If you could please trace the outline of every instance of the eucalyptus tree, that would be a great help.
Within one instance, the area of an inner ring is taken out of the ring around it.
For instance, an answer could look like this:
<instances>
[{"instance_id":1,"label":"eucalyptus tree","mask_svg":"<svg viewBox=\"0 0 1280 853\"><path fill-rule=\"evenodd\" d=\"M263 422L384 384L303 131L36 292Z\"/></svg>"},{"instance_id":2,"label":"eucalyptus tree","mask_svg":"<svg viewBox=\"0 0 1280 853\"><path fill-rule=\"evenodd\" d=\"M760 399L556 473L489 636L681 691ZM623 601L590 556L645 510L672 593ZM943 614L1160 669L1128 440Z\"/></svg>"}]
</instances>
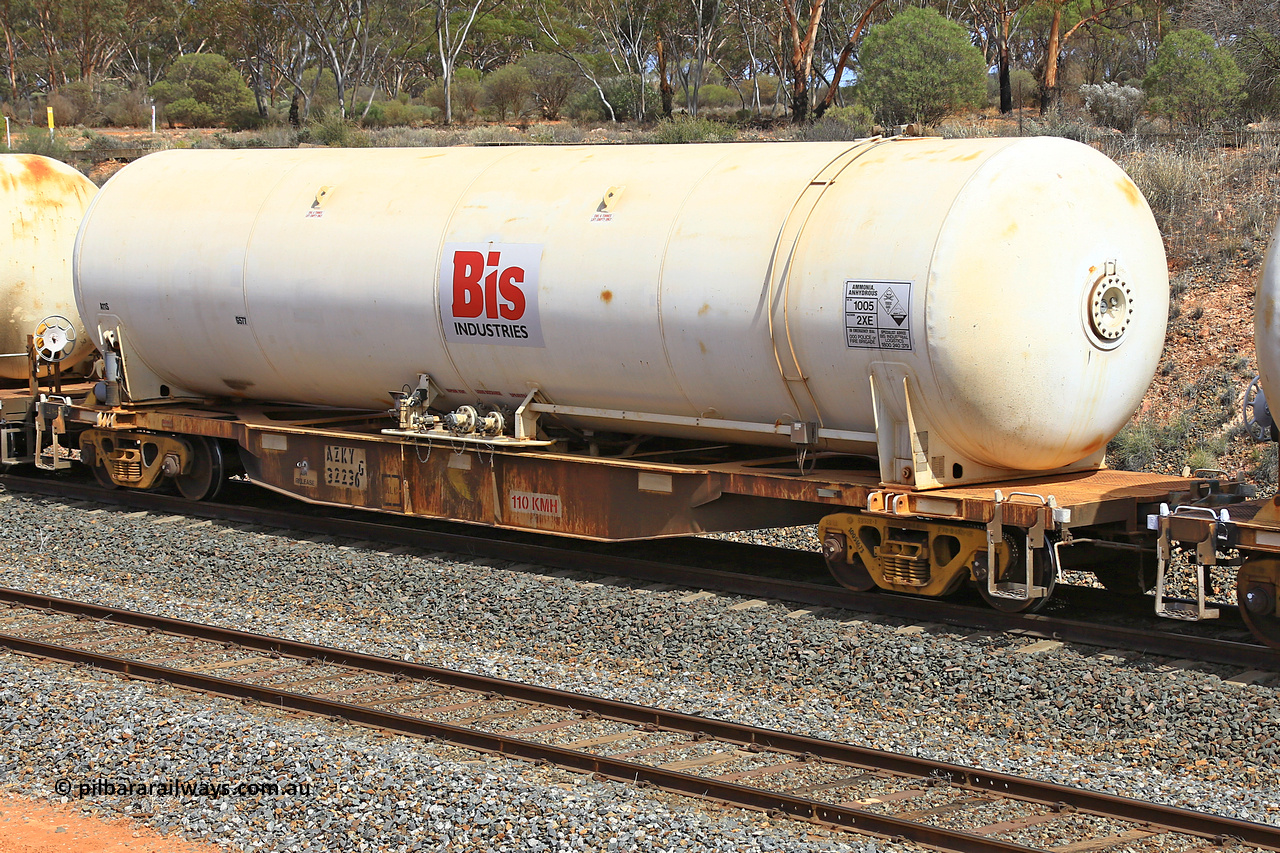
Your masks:
<instances>
[{"instance_id":1,"label":"eucalyptus tree","mask_svg":"<svg viewBox=\"0 0 1280 853\"><path fill-rule=\"evenodd\" d=\"M1228 46L1240 69L1245 74L1246 108L1256 115L1275 116L1280 110L1280 0L1185 0L1180 21L1185 25L1209 33L1217 43Z\"/></svg>"},{"instance_id":2,"label":"eucalyptus tree","mask_svg":"<svg viewBox=\"0 0 1280 853\"><path fill-rule=\"evenodd\" d=\"M1033 18L1029 27L1038 33L1043 33L1043 46L1042 73L1040 77L1040 109L1043 114L1056 104L1060 97L1059 71L1062 58L1073 38L1086 32L1088 28L1107 26L1117 11L1135 5L1139 0L1039 0L1038 5L1032 8Z\"/></svg>"},{"instance_id":3,"label":"eucalyptus tree","mask_svg":"<svg viewBox=\"0 0 1280 853\"><path fill-rule=\"evenodd\" d=\"M601 71L597 60L602 55L607 55L607 44L595 19L590 16L587 5L580 0L536 0L536 16L542 39L542 44L547 50L572 63L582 78L594 89L611 121L624 120L604 87L607 79Z\"/></svg>"},{"instance_id":4,"label":"eucalyptus tree","mask_svg":"<svg viewBox=\"0 0 1280 853\"><path fill-rule=\"evenodd\" d=\"M1010 113L1014 107L1011 81L1011 41L1019 13L1035 0L969 0L968 19L988 64L996 66L999 89L999 106L1001 113Z\"/></svg>"},{"instance_id":5,"label":"eucalyptus tree","mask_svg":"<svg viewBox=\"0 0 1280 853\"><path fill-rule=\"evenodd\" d=\"M431 0L434 13L435 37L444 91L444 120L447 125L453 122L453 77L459 58L467 43L468 35L479 14L493 9L499 0Z\"/></svg>"},{"instance_id":6,"label":"eucalyptus tree","mask_svg":"<svg viewBox=\"0 0 1280 853\"><path fill-rule=\"evenodd\" d=\"M331 71L336 81L339 111L344 119L350 112L347 93L356 91L373 77L375 65L382 46L380 41L382 21L385 8L378 0L328 0L324 3L316 3L309 0L283 0L280 7L296 27L310 42L321 64Z\"/></svg>"},{"instance_id":7,"label":"eucalyptus tree","mask_svg":"<svg viewBox=\"0 0 1280 853\"><path fill-rule=\"evenodd\" d=\"M882 10L886 0L866 0L862 5L856 21L850 29L835 61L832 77L822 101L814 108L814 115L819 118L829 109L838 93L843 74L850 61L867 26L873 19L877 10Z\"/></svg>"}]
</instances>

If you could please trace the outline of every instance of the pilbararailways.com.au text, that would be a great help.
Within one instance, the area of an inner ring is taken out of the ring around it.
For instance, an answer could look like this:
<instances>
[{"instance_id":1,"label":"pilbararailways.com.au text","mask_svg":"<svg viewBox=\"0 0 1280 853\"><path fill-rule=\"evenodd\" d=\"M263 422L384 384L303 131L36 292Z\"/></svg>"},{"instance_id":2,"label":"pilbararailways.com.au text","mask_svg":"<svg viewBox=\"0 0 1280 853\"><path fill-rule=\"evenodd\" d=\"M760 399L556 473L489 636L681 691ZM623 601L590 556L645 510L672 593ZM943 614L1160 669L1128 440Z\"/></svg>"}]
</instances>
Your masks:
<instances>
[{"instance_id":1,"label":"pilbararailways.com.au text","mask_svg":"<svg viewBox=\"0 0 1280 853\"><path fill-rule=\"evenodd\" d=\"M195 779L139 780L98 778L89 780L74 780L62 778L55 781L54 789L57 794L78 799L113 797L200 797L213 799L223 797L244 797L266 795L311 796L314 784L307 782L225 782Z\"/></svg>"}]
</instances>

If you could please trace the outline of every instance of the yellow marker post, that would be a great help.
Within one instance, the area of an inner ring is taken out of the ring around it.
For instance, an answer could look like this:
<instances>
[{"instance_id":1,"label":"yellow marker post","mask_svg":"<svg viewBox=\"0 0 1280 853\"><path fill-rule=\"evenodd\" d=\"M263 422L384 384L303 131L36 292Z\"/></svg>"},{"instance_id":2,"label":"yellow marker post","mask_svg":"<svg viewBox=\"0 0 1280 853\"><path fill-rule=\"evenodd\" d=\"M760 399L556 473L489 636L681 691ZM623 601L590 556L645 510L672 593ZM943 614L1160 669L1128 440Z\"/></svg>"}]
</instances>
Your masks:
<instances>
[{"instance_id":1,"label":"yellow marker post","mask_svg":"<svg viewBox=\"0 0 1280 853\"><path fill-rule=\"evenodd\" d=\"M54 112L52 107L47 107L47 116L48 126L50 133L50 138L52 139L54 135Z\"/></svg>"}]
</instances>

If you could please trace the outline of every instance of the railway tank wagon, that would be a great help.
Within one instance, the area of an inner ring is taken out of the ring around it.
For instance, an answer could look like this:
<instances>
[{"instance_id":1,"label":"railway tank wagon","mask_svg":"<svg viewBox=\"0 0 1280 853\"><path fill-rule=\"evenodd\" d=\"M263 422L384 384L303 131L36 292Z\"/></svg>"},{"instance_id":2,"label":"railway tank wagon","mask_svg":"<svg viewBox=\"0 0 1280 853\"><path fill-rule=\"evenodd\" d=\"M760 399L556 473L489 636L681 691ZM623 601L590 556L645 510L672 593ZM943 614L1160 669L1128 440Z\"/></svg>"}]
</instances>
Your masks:
<instances>
[{"instance_id":1,"label":"railway tank wagon","mask_svg":"<svg viewBox=\"0 0 1280 853\"><path fill-rule=\"evenodd\" d=\"M72 250L80 222L97 189L91 180L67 165L35 154L0 154L0 207L10 227L0 244L0 330L0 382L28 382L27 335L36 334L42 338L37 345L69 367L94 350L76 311L76 299L72 290ZM57 325L46 343L44 331ZM41 324L49 318L57 318L42 328Z\"/></svg>"},{"instance_id":2,"label":"railway tank wagon","mask_svg":"<svg viewBox=\"0 0 1280 853\"><path fill-rule=\"evenodd\" d=\"M533 388L572 426L755 443L877 455L883 481L925 487L1098 465L1105 443L1130 416L1154 372L1164 333L1168 285L1161 242L1144 200L1119 168L1084 146L1042 139L953 142L926 140L848 144L161 153L132 165L112 180L86 218L76 254L79 302L99 335L126 337L130 397L217 396L374 409L392 405L391 391L430 375L435 408L514 406ZM926 457L908 435L911 423L930 441Z\"/></svg>"},{"instance_id":3,"label":"railway tank wagon","mask_svg":"<svg viewBox=\"0 0 1280 853\"><path fill-rule=\"evenodd\" d=\"M1241 614L1255 634L1274 647L1280 647L1280 494L1268 500L1252 502L1246 506L1234 508L1221 538L1239 549L1239 556L1232 560L1206 548L1207 564L1239 565L1236 577L1237 598ZM1256 439L1280 442L1280 430L1275 423L1270 401L1280 400L1280 229L1278 225L1270 245L1256 288L1254 304L1254 338L1259 374L1245 394L1244 421Z\"/></svg>"},{"instance_id":4,"label":"railway tank wagon","mask_svg":"<svg viewBox=\"0 0 1280 853\"><path fill-rule=\"evenodd\" d=\"M86 215L75 249L76 299L105 358L106 378L92 398L72 412L85 461L110 485L149 489L171 478L188 497L207 498L237 462L256 483L308 501L609 541L819 521L828 563L845 585L941 595L970 580L998 607L1018 610L1047 600L1060 560L1093 561L1138 550L1150 513L1174 491L1193 504L1218 484L1100 470L1106 443L1131 416L1155 371L1165 331L1169 290L1163 247L1149 208L1130 179L1106 157L1076 142L1045 139L865 140L857 143L165 152L132 163L109 181Z\"/></svg>"},{"instance_id":5,"label":"railway tank wagon","mask_svg":"<svg viewBox=\"0 0 1280 853\"><path fill-rule=\"evenodd\" d=\"M31 413L33 398L31 386L56 375L60 378L79 372L95 348L77 314L72 286L72 251L79 224L97 188L87 177L59 161L31 154L0 154L0 214L11 226L0 239L0 468L35 459L37 443ZM60 459L52 464L60 467L67 463Z\"/></svg>"},{"instance_id":6,"label":"railway tank wagon","mask_svg":"<svg viewBox=\"0 0 1280 853\"><path fill-rule=\"evenodd\" d=\"M72 284L72 249L80 222L98 188L85 176L61 162L37 155L0 154L0 209L12 228L0 241L0 355L0 381L26 383L29 374L25 338L36 333L47 318L56 317L62 321L48 343L40 342L52 356L56 354L68 367L93 352L93 343L78 318Z\"/></svg>"}]
</instances>

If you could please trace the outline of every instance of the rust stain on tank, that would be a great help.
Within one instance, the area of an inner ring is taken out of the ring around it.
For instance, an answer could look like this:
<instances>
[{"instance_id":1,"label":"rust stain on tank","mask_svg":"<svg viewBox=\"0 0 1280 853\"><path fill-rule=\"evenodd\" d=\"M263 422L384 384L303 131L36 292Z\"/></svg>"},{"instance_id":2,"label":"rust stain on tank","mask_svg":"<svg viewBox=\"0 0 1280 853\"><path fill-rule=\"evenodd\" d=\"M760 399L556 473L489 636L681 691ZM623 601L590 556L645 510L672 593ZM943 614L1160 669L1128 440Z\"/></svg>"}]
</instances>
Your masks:
<instances>
[{"instance_id":1,"label":"rust stain on tank","mask_svg":"<svg viewBox=\"0 0 1280 853\"><path fill-rule=\"evenodd\" d=\"M710 304L704 303L698 311L698 316L703 316L708 313L710 309Z\"/></svg>"},{"instance_id":2,"label":"rust stain on tank","mask_svg":"<svg viewBox=\"0 0 1280 853\"><path fill-rule=\"evenodd\" d=\"M1274 296L1270 293L1264 293L1262 296L1262 303L1260 313L1263 319L1265 330L1271 332L1274 320L1275 306L1275 301Z\"/></svg>"},{"instance_id":3,"label":"rust stain on tank","mask_svg":"<svg viewBox=\"0 0 1280 853\"><path fill-rule=\"evenodd\" d=\"M1134 183L1127 179L1121 179L1117 181L1117 185L1124 194L1131 205L1137 207L1141 207L1142 203L1142 195Z\"/></svg>"},{"instance_id":4,"label":"rust stain on tank","mask_svg":"<svg viewBox=\"0 0 1280 853\"><path fill-rule=\"evenodd\" d=\"M1082 456L1086 456L1095 452L1107 446L1108 440L1105 435L1100 435L1089 443L1083 451Z\"/></svg>"},{"instance_id":5,"label":"rust stain on tank","mask_svg":"<svg viewBox=\"0 0 1280 853\"><path fill-rule=\"evenodd\" d=\"M700 352L704 355L707 353L707 348L704 342L699 341Z\"/></svg>"},{"instance_id":6,"label":"rust stain on tank","mask_svg":"<svg viewBox=\"0 0 1280 853\"><path fill-rule=\"evenodd\" d=\"M600 297L601 301L608 305L613 299L613 294L611 290L606 289L601 292Z\"/></svg>"},{"instance_id":7,"label":"rust stain on tank","mask_svg":"<svg viewBox=\"0 0 1280 853\"><path fill-rule=\"evenodd\" d=\"M68 174L58 169L46 158L32 155L23 157L21 163L22 171L4 175L5 190L25 189L30 196L24 200L24 205L30 208L62 209L67 198L85 198L85 188L79 173Z\"/></svg>"}]
</instances>

